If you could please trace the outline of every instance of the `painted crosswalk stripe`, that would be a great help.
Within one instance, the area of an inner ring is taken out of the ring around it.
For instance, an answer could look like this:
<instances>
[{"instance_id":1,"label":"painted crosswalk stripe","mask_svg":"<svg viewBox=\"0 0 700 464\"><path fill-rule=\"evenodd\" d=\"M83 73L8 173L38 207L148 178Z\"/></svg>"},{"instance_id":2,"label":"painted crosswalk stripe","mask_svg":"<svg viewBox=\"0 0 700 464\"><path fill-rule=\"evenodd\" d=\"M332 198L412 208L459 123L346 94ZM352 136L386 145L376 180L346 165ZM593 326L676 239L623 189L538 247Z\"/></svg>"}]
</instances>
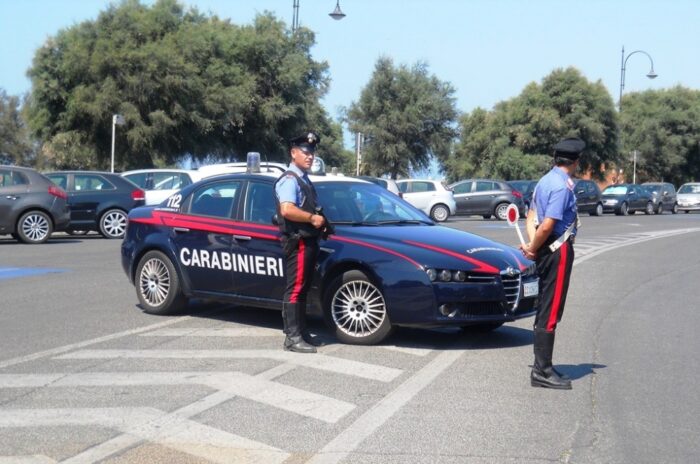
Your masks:
<instances>
[{"instance_id":1,"label":"painted crosswalk stripe","mask_svg":"<svg viewBox=\"0 0 700 464\"><path fill-rule=\"evenodd\" d=\"M268 464L281 463L289 457L288 453L276 448L171 414L165 414L161 411L153 408L89 408L67 409L27 409L5 410L0 415L0 428L16 427L67 426L83 426L92 425L117 429L140 440L144 440L217 463L243 462L247 464ZM79 460L77 456L63 462L89 462L86 455Z\"/></svg>"},{"instance_id":2,"label":"painted crosswalk stripe","mask_svg":"<svg viewBox=\"0 0 700 464\"><path fill-rule=\"evenodd\" d=\"M342 401L304 390L237 372L197 372L118 372L63 374L12 374L0 375L0 388L90 387L176 385L202 385L297 414L320 420L329 423L335 423L355 408L353 404Z\"/></svg>"},{"instance_id":3,"label":"painted crosswalk stripe","mask_svg":"<svg viewBox=\"0 0 700 464\"><path fill-rule=\"evenodd\" d=\"M58 462L46 456L40 455L28 455L26 456L0 456L0 464L54 464Z\"/></svg>"},{"instance_id":4,"label":"painted crosswalk stripe","mask_svg":"<svg viewBox=\"0 0 700 464\"><path fill-rule=\"evenodd\" d=\"M238 337L279 337L283 335L280 329L276 329L261 327L223 327L219 328L176 328L162 329L140 334L141 336L158 337L229 337L233 338Z\"/></svg>"},{"instance_id":5,"label":"painted crosswalk stripe","mask_svg":"<svg viewBox=\"0 0 700 464\"><path fill-rule=\"evenodd\" d=\"M362 378L384 382L390 382L400 375L403 371L399 369L360 362L336 357L326 356L322 354L306 355L279 350L126 350L82 350L65 354L54 359L270 359L325 371L360 377Z\"/></svg>"}]
</instances>

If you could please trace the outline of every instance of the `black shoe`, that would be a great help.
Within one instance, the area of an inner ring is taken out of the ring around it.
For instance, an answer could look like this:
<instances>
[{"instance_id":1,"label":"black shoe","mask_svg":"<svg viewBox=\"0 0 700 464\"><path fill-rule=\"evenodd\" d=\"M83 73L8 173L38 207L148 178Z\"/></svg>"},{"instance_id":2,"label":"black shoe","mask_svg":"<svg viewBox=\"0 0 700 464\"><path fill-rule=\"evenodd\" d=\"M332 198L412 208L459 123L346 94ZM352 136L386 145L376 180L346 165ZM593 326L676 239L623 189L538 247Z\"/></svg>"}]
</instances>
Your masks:
<instances>
[{"instance_id":1,"label":"black shoe","mask_svg":"<svg viewBox=\"0 0 700 464\"><path fill-rule=\"evenodd\" d=\"M305 331L303 332L302 333L302 337L305 342L310 345L317 347L324 346L324 345L323 341L319 340L319 338L310 334L310 333Z\"/></svg>"},{"instance_id":2,"label":"black shoe","mask_svg":"<svg viewBox=\"0 0 700 464\"><path fill-rule=\"evenodd\" d=\"M309 344L300 336L298 337L286 337L284 344L284 350L300 353L316 353L317 351L315 347Z\"/></svg>"},{"instance_id":3,"label":"black shoe","mask_svg":"<svg viewBox=\"0 0 700 464\"><path fill-rule=\"evenodd\" d=\"M559 376L556 372L552 370L548 373L542 372L536 369L532 369L531 374L531 385L534 387L539 387L555 389L570 390L572 389L572 385L570 379L566 379Z\"/></svg>"},{"instance_id":4,"label":"black shoe","mask_svg":"<svg viewBox=\"0 0 700 464\"><path fill-rule=\"evenodd\" d=\"M559 371L554 367L552 367L553 372L562 379L565 380L571 380L569 376Z\"/></svg>"}]
</instances>

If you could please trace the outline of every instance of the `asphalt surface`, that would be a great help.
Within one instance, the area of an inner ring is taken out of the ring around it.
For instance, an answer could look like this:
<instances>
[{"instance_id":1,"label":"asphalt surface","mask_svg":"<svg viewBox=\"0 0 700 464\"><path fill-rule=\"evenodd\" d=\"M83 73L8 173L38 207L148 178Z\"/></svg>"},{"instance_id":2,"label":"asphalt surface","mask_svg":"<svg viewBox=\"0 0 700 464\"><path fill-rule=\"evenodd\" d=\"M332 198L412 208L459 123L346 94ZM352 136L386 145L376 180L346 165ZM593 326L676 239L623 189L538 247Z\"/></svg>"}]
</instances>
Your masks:
<instances>
[{"instance_id":1,"label":"asphalt surface","mask_svg":"<svg viewBox=\"0 0 700 464\"><path fill-rule=\"evenodd\" d=\"M277 312L195 302L183 316L159 317L143 314L119 263L119 242L95 237L56 237L43 246L25 246L0 236L0 462L203 463L207 462L314 463L687 463L700 461L699 344L695 333L699 324L697 283L700 272L700 214L647 216L637 214L629 217L585 217L577 240L575 266L565 312L557 333L554 361L573 381L573 391L552 391L529 386L532 345L531 319L510 324L490 334L472 334L449 330L400 329L382 346L360 347L337 344L318 320L311 325L326 345L313 357L282 352L281 318ZM445 224L515 245L518 236L502 222L463 217Z\"/></svg>"}]
</instances>

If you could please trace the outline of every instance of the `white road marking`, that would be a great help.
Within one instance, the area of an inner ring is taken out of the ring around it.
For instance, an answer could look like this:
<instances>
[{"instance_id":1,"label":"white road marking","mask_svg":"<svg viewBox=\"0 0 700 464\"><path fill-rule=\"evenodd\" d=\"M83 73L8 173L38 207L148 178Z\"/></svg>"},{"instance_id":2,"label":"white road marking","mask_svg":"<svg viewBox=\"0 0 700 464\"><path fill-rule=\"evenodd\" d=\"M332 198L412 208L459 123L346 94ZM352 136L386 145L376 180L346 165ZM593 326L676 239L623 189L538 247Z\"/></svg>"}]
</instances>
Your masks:
<instances>
[{"instance_id":1,"label":"white road marking","mask_svg":"<svg viewBox=\"0 0 700 464\"><path fill-rule=\"evenodd\" d=\"M161 411L153 408L79 408L75 409L30 409L4 410L0 418L0 427L75 426L91 425L114 428L134 437L218 463L238 462L268 464L281 463L288 458L289 454L279 449L183 418L175 414L165 414ZM81 458L75 457L64 462L95 462L86 460L87 454Z\"/></svg>"},{"instance_id":2,"label":"white road marking","mask_svg":"<svg viewBox=\"0 0 700 464\"><path fill-rule=\"evenodd\" d=\"M270 359L321 370L385 382L390 382L400 375L403 371L399 369L328 356L321 354L307 355L278 350L125 350L109 350L82 350L58 356L57 359L263 359Z\"/></svg>"},{"instance_id":3,"label":"white road marking","mask_svg":"<svg viewBox=\"0 0 700 464\"><path fill-rule=\"evenodd\" d=\"M426 365L405 381L396 389L377 403L326 445L306 463L313 464L331 464L340 462L351 452L359 446L361 442L371 435L383 424L422 390L434 381L436 377L451 366L465 352L461 350L449 350L441 353Z\"/></svg>"},{"instance_id":4,"label":"white road marking","mask_svg":"<svg viewBox=\"0 0 700 464\"><path fill-rule=\"evenodd\" d=\"M391 345L382 345L382 348L389 350L422 357L427 355L432 352L434 348L426 347L407 347Z\"/></svg>"},{"instance_id":5,"label":"white road marking","mask_svg":"<svg viewBox=\"0 0 700 464\"><path fill-rule=\"evenodd\" d=\"M0 388L32 388L89 386L94 387L167 385L204 385L216 390L222 391L294 413L330 423L335 423L355 408L356 405L304 390L237 372L200 372L125 372L62 374L14 374L0 375Z\"/></svg>"},{"instance_id":6,"label":"white road marking","mask_svg":"<svg viewBox=\"0 0 700 464\"><path fill-rule=\"evenodd\" d=\"M140 336L177 337L246 337L264 337L283 336L281 329L276 329L261 327L221 327L219 328L179 328L161 329L154 331L140 334Z\"/></svg>"},{"instance_id":7,"label":"white road marking","mask_svg":"<svg viewBox=\"0 0 700 464\"><path fill-rule=\"evenodd\" d=\"M55 356L72 350L86 347L92 345L116 339L149 331L182 322L193 318L190 316L182 316L176 318L150 325L111 334L104 336L47 350L19 357L9 359L4 361L0 361L0 369L14 365L46 357Z\"/></svg>"}]
</instances>

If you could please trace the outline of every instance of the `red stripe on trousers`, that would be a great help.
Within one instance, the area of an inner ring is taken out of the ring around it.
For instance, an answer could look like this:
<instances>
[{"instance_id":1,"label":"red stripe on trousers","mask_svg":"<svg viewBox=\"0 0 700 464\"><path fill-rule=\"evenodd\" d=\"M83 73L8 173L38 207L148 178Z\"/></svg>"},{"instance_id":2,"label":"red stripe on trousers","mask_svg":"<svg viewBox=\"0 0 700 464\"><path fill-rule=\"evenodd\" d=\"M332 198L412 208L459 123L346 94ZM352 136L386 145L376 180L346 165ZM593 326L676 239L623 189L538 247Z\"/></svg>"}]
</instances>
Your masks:
<instances>
[{"instance_id":1,"label":"red stripe on trousers","mask_svg":"<svg viewBox=\"0 0 700 464\"><path fill-rule=\"evenodd\" d=\"M555 291L549 318L546 329L549 332L553 331L556 325L562 297L564 282L566 277L566 273L568 253L568 244L566 242L559 248L560 252L560 257L557 269L557 276L555 286Z\"/></svg>"},{"instance_id":2,"label":"red stripe on trousers","mask_svg":"<svg viewBox=\"0 0 700 464\"><path fill-rule=\"evenodd\" d=\"M297 262L296 277L294 285L292 292L290 296L290 303L297 303L299 294L302 288L304 278L304 274L305 244L303 240L299 240L299 247L297 253Z\"/></svg>"}]
</instances>

